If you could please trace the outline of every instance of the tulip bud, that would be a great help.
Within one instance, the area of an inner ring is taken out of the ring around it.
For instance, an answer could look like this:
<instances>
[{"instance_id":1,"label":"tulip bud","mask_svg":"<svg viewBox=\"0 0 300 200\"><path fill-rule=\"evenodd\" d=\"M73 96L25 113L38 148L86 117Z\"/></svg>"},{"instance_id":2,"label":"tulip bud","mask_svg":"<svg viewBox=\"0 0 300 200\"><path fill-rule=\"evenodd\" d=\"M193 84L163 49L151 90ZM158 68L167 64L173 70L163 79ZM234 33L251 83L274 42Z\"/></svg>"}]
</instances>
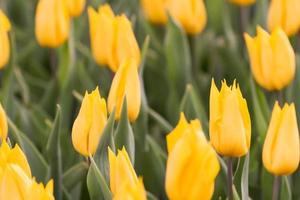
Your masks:
<instances>
[{"instance_id":1,"label":"tulip bud","mask_svg":"<svg viewBox=\"0 0 300 200\"><path fill-rule=\"evenodd\" d=\"M169 149L169 155L167 160L166 179L165 185L167 194L170 200L193 199L211 199L214 189L214 182L220 168L216 153L211 145L207 141L201 128L199 120L195 120L185 126L187 127L184 130L183 113L180 120L180 121L175 130L168 135L167 138L168 148L171 142L172 149ZM173 140L170 140L172 137L177 139Z\"/></svg>"},{"instance_id":2,"label":"tulip bud","mask_svg":"<svg viewBox=\"0 0 300 200\"><path fill-rule=\"evenodd\" d=\"M234 80L233 86L228 87L225 80L222 82L222 86L219 92L216 86L214 80L212 80L210 94L210 120L209 124L210 134L210 139L213 146L218 153L225 156L238 157L245 155L249 151L251 138L251 122L246 100L243 97L239 87Z\"/></svg>"},{"instance_id":3,"label":"tulip bud","mask_svg":"<svg viewBox=\"0 0 300 200\"><path fill-rule=\"evenodd\" d=\"M241 6L245 6L255 3L256 0L228 0L233 3Z\"/></svg>"},{"instance_id":4,"label":"tulip bud","mask_svg":"<svg viewBox=\"0 0 300 200\"><path fill-rule=\"evenodd\" d=\"M167 23L167 16L165 8L165 1L167 0L141 0L141 2L142 8L147 19L148 19L153 23L157 24L161 24L163 25Z\"/></svg>"},{"instance_id":5,"label":"tulip bud","mask_svg":"<svg viewBox=\"0 0 300 200\"><path fill-rule=\"evenodd\" d=\"M28 200L54 200L53 191L53 180L51 179L47 184L45 188L42 183L38 183L34 181L32 181L32 183L30 187L26 197L25 199Z\"/></svg>"},{"instance_id":6,"label":"tulip bud","mask_svg":"<svg viewBox=\"0 0 300 200\"><path fill-rule=\"evenodd\" d=\"M7 137L8 132L8 128L6 114L1 104L0 105L0 140L4 141Z\"/></svg>"},{"instance_id":7,"label":"tulip bud","mask_svg":"<svg viewBox=\"0 0 300 200\"><path fill-rule=\"evenodd\" d=\"M105 99L101 98L99 91L97 87L93 92L89 94L86 92L82 102L80 110L78 115L74 122L72 130L72 140L74 148L80 153L85 156L93 155L97 149L100 137L105 126L107 121L107 115L106 104Z\"/></svg>"},{"instance_id":8,"label":"tulip bud","mask_svg":"<svg viewBox=\"0 0 300 200\"><path fill-rule=\"evenodd\" d=\"M125 149L123 146L123 149L118 151L117 157L112 151L109 147L108 151L110 171L110 186L114 199L133 199L146 200L146 194L143 183L141 179L139 180L130 161L128 154Z\"/></svg>"},{"instance_id":9,"label":"tulip bud","mask_svg":"<svg viewBox=\"0 0 300 200\"><path fill-rule=\"evenodd\" d=\"M268 26L269 30L273 31L274 30L278 27L282 28L285 33L289 36L293 35L297 33L300 27L300 1L298 0L271 0L271 1L268 13Z\"/></svg>"},{"instance_id":10,"label":"tulip bud","mask_svg":"<svg viewBox=\"0 0 300 200\"><path fill-rule=\"evenodd\" d=\"M55 48L59 46L64 43L67 39L69 34L70 19L66 0L39 0L36 11L35 22L35 32L37 39L38 43L42 46Z\"/></svg>"},{"instance_id":11,"label":"tulip bud","mask_svg":"<svg viewBox=\"0 0 300 200\"><path fill-rule=\"evenodd\" d=\"M265 168L271 173L277 175L287 175L291 174L297 170L299 163L300 152L299 139L299 133L297 123L295 108L294 104L289 105L287 104L284 105L283 109L281 109L277 101L274 106L270 123L268 129L263 148L263 155L262 157Z\"/></svg>"},{"instance_id":12,"label":"tulip bud","mask_svg":"<svg viewBox=\"0 0 300 200\"><path fill-rule=\"evenodd\" d=\"M120 117L122 109L124 99L126 96L127 102L127 108L129 120L132 122L136 120L138 116L140 109L141 101L140 82L137 67L137 63L135 59L126 59L122 65L119 68L112 82L108 98L108 111L111 113L115 107L116 111L116 119L118 120Z\"/></svg>"},{"instance_id":13,"label":"tulip bud","mask_svg":"<svg viewBox=\"0 0 300 200\"><path fill-rule=\"evenodd\" d=\"M201 32L204 28L206 24L207 19L205 6L203 0L167 0L166 3L166 7L170 14L174 19L180 23L187 33L192 34L197 34Z\"/></svg>"},{"instance_id":14,"label":"tulip bud","mask_svg":"<svg viewBox=\"0 0 300 200\"><path fill-rule=\"evenodd\" d=\"M125 15L119 16L115 16L109 5L105 3L105 5L99 7L98 13L93 8L89 7L88 10L90 28L90 32L91 44L93 56L97 63L101 65L108 65L112 71L116 72L118 68L125 58L134 57L139 65L140 59L140 51L131 26L130 22Z\"/></svg>"},{"instance_id":15,"label":"tulip bud","mask_svg":"<svg viewBox=\"0 0 300 200\"><path fill-rule=\"evenodd\" d=\"M27 194L29 188L31 184L31 180L18 165L10 164L3 166L0 167L0 199L7 200L11 199L16 200L24 200L24 198Z\"/></svg>"},{"instance_id":16,"label":"tulip bud","mask_svg":"<svg viewBox=\"0 0 300 200\"><path fill-rule=\"evenodd\" d=\"M19 166L24 172L28 177L31 177L31 170L26 157L25 155L18 145L16 144L14 148L11 149L4 139L3 139L0 149L0 168L8 164L13 164Z\"/></svg>"},{"instance_id":17,"label":"tulip bud","mask_svg":"<svg viewBox=\"0 0 300 200\"><path fill-rule=\"evenodd\" d=\"M67 0L67 4L69 12L69 15L73 17L77 17L77 16L81 15L82 12L85 6L85 0Z\"/></svg>"},{"instance_id":18,"label":"tulip bud","mask_svg":"<svg viewBox=\"0 0 300 200\"><path fill-rule=\"evenodd\" d=\"M8 63L10 55L10 44L8 34L11 28L11 25L9 20L0 8L0 69L1 69ZM1 135L0 137L2 138Z\"/></svg>"},{"instance_id":19,"label":"tulip bud","mask_svg":"<svg viewBox=\"0 0 300 200\"><path fill-rule=\"evenodd\" d=\"M245 35L246 44L248 49L249 56L251 63L251 67L252 73L256 81L263 87L268 90L280 90L289 84L293 80L296 66L295 61L295 54L286 34L282 30L278 28L273 31L270 35L260 27L257 27L257 36L253 38L246 34Z\"/></svg>"}]
</instances>

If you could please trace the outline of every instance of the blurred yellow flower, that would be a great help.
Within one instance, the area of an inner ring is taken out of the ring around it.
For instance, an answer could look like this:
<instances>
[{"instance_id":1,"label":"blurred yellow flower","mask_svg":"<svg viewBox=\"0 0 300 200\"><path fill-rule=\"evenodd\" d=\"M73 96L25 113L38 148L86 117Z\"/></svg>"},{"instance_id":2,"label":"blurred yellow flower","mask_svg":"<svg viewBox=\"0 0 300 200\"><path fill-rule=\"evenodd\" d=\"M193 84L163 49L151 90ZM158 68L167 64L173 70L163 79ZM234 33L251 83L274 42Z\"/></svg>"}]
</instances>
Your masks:
<instances>
[{"instance_id":1,"label":"blurred yellow flower","mask_svg":"<svg viewBox=\"0 0 300 200\"><path fill-rule=\"evenodd\" d=\"M17 143L14 148L10 148L6 141L4 140L3 139L0 149L0 168L5 166L8 164L14 164L20 167L28 177L31 177L31 172L29 164L25 155L18 145Z\"/></svg>"},{"instance_id":2,"label":"blurred yellow flower","mask_svg":"<svg viewBox=\"0 0 300 200\"><path fill-rule=\"evenodd\" d=\"M29 190L27 193L25 200L53 200L55 199L53 195L53 180L51 179L47 184L45 188L42 183L38 183L34 181L32 181L31 186L30 185Z\"/></svg>"},{"instance_id":3,"label":"blurred yellow flower","mask_svg":"<svg viewBox=\"0 0 300 200\"><path fill-rule=\"evenodd\" d=\"M245 38L251 64L251 69L254 77L257 82L263 87L268 90L280 90L289 84L294 78L296 65L295 60L295 54L286 34L279 28L275 29L270 35L260 27L257 27L257 36L253 38L246 33L245 34Z\"/></svg>"},{"instance_id":4,"label":"blurred yellow flower","mask_svg":"<svg viewBox=\"0 0 300 200\"><path fill-rule=\"evenodd\" d=\"M256 2L256 0L228 0L231 2L238 5L242 6L246 6L252 4Z\"/></svg>"},{"instance_id":5,"label":"blurred yellow flower","mask_svg":"<svg viewBox=\"0 0 300 200\"><path fill-rule=\"evenodd\" d=\"M246 100L243 97L239 87L234 80L233 86L228 87L225 80L222 82L222 86L220 92L216 86L214 80L212 80L210 94L210 120L209 124L210 134L210 139L212 144L218 153L225 156L238 157L245 155L249 151L251 139L251 122Z\"/></svg>"},{"instance_id":6,"label":"blurred yellow flower","mask_svg":"<svg viewBox=\"0 0 300 200\"><path fill-rule=\"evenodd\" d=\"M197 34L201 32L204 28L206 24L207 20L207 16L205 6L203 0L166 0L166 8L170 13L170 14L174 19L180 23L187 33L192 34Z\"/></svg>"},{"instance_id":7,"label":"blurred yellow flower","mask_svg":"<svg viewBox=\"0 0 300 200\"><path fill-rule=\"evenodd\" d=\"M8 133L8 127L6 114L0 102L0 140L4 141L7 137Z\"/></svg>"},{"instance_id":8,"label":"blurred yellow flower","mask_svg":"<svg viewBox=\"0 0 300 200\"><path fill-rule=\"evenodd\" d=\"M67 4L69 12L69 15L73 17L77 17L77 16L81 15L82 11L83 12L85 5L86 0L67 0Z\"/></svg>"},{"instance_id":9,"label":"blurred yellow flower","mask_svg":"<svg viewBox=\"0 0 300 200\"><path fill-rule=\"evenodd\" d=\"M11 27L10 21L0 8L0 69L2 68L8 63L10 55L10 43L8 33L10 31Z\"/></svg>"},{"instance_id":10,"label":"blurred yellow flower","mask_svg":"<svg viewBox=\"0 0 300 200\"><path fill-rule=\"evenodd\" d=\"M140 64L140 50L133 31L132 28L131 23L125 15L115 16L109 5L105 3L105 5L99 7L98 13L93 8L89 7L88 9L90 28L90 32L91 44L93 56L97 63L101 65L108 65L112 71L116 72L121 63L126 59L131 57L136 59L137 63Z\"/></svg>"},{"instance_id":11,"label":"blurred yellow flower","mask_svg":"<svg viewBox=\"0 0 300 200\"><path fill-rule=\"evenodd\" d=\"M165 4L166 0L141 0L141 5L144 13L147 19L153 23L158 24L162 24L162 25L166 24L168 19L167 14L165 8Z\"/></svg>"},{"instance_id":12,"label":"blurred yellow flower","mask_svg":"<svg viewBox=\"0 0 300 200\"><path fill-rule=\"evenodd\" d=\"M166 177L165 185L167 194L170 200L180 200L184 199L188 200L201 199L205 200L207 199L211 199L214 189L214 182L220 168L216 153L210 143L206 139L201 127L200 120L194 120L189 124L186 122L183 114L181 114L181 118L179 123L173 132L172 132L167 136L167 140L169 155L167 162Z\"/></svg>"},{"instance_id":13,"label":"blurred yellow flower","mask_svg":"<svg viewBox=\"0 0 300 200\"><path fill-rule=\"evenodd\" d=\"M287 104L284 105L283 109L281 109L277 101L274 106L271 119L265 140L263 148L263 163L266 169L271 173L277 175L288 175L296 171L298 167L300 155L299 134L296 116L295 108L294 104L289 105Z\"/></svg>"},{"instance_id":14,"label":"blurred yellow flower","mask_svg":"<svg viewBox=\"0 0 300 200\"><path fill-rule=\"evenodd\" d=\"M74 122L72 130L72 140L74 148L80 153L85 156L93 155L97 149L100 137L105 126L107 121L107 114L106 103L105 99L101 98L99 91L97 87L94 91L89 94L86 92L82 102L80 110L77 117Z\"/></svg>"},{"instance_id":15,"label":"blurred yellow flower","mask_svg":"<svg viewBox=\"0 0 300 200\"><path fill-rule=\"evenodd\" d=\"M36 11L35 22L35 32L38 43L42 46L54 48L59 46L64 43L67 39L69 34L70 18L66 0L39 0Z\"/></svg>"},{"instance_id":16,"label":"blurred yellow flower","mask_svg":"<svg viewBox=\"0 0 300 200\"><path fill-rule=\"evenodd\" d=\"M285 33L289 36L296 34L299 30L300 26L300 1L298 0L271 0L271 1L268 13L268 26L269 30L273 31L274 30L278 27L282 28Z\"/></svg>"},{"instance_id":17,"label":"blurred yellow flower","mask_svg":"<svg viewBox=\"0 0 300 200\"><path fill-rule=\"evenodd\" d=\"M146 200L146 192L143 184L142 179L138 179L138 178L131 163L128 154L123 146L122 150L119 150L117 156L112 152L110 147L108 153L109 158L110 174L110 186L114 199L115 200L119 199L119 200L123 199Z\"/></svg>"},{"instance_id":18,"label":"blurred yellow flower","mask_svg":"<svg viewBox=\"0 0 300 200\"><path fill-rule=\"evenodd\" d=\"M108 110L110 114L115 107L116 111L116 119L118 120L120 117L122 109L124 99L126 96L127 102L127 109L129 120L132 122L136 120L139 114L141 103L141 98L140 83L136 59L126 59L122 65L119 68L113 79L108 98Z\"/></svg>"}]
</instances>

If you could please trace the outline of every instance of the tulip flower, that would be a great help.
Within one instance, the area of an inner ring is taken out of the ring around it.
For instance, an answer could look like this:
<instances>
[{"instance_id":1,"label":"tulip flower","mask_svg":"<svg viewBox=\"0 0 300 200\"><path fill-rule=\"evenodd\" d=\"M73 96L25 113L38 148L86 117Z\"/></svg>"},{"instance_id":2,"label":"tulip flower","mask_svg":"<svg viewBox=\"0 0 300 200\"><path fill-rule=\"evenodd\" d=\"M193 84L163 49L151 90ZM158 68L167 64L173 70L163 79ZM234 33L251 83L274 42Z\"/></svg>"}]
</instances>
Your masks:
<instances>
[{"instance_id":1,"label":"tulip flower","mask_svg":"<svg viewBox=\"0 0 300 200\"><path fill-rule=\"evenodd\" d=\"M82 102L80 110L77 117L74 122L72 130L72 140L74 148L80 153L85 156L93 155L97 149L100 137L105 126L107 121L107 115L106 104L105 99L101 98L99 91L97 87L94 91L89 94L86 92Z\"/></svg>"},{"instance_id":2,"label":"tulip flower","mask_svg":"<svg viewBox=\"0 0 300 200\"><path fill-rule=\"evenodd\" d=\"M238 5L242 6L246 6L252 4L256 2L256 0L228 0L231 2Z\"/></svg>"},{"instance_id":3,"label":"tulip flower","mask_svg":"<svg viewBox=\"0 0 300 200\"><path fill-rule=\"evenodd\" d=\"M281 109L277 101L274 106L270 123L268 129L263 148L263 153L262 157L265 168L271 173L275 175L287 175L291 174L297 170L299 163L300 154L299 137L299 133L297 123L295 108L294 104L289 105L285 104L283 108Z\"/></svg>"},{"instance_id":4,"label":"tulip flower","mask_svg":"<svg viewBox=\"0 0 300 200\"><path fill-rule=\"evenodd\" d=\"M203 0L166 0L166 8L170 13L171 16L177 21L178 21L188 34L190 34L194 35L200 33L204 28L206 24L207 20L206 11L205 6Z\"/></svg>"},{"instance_id":5,"label":"tulip flower","mask_svg":"<svg viewBox=\"0 0 300 200\"><path fill-rule=\"evenodd\" d=\"M136 120L138 116L140 110L141 100L140 83L137 66L137 63L135 59L126 59L122 65L119 68L112 82L108 98L108 110L111 114L115 107L116 111L116 119L118 120L120 117L122 109L124 99L126 96L127 102L127 109L129 120L132 122Z\"/></svg>"},{"instance_id":6,"label":"tulip flower","mask_svg":"<svg viewBox=\"0 0 300 200\"><path fill-rule=\"evenodd\" d=\"M38 43L42 46L54 48L59 46L64 43L67 39L69 34L70 22L70 18L68 8L65 0L39 0L36 11L35 22L35 32Z\"/></svg>"},{"instance_id":7,"label":"tulip flower","mask_svg":"<svg viewBox=\"0 0 300 200\"><path fill-rule=\"evenodd\" d=\"M53 195L53 180L50 180L47 184L45 188L42 183L38 183L34 181L32 183L27 194L25 199L30 200L53 200L55 199Z\"/></svg>"},{"instance_id":8,"label":"tulip flower","mask_svg":"<svg viewBox=\"0 0 300 200\"><path fill-rule=\"evenodd\" d=\"M299 31L300 25L300 1L298 0L271 0L271 1L268 13L268 26L269 30L273 31L274 30L278 27L282 28L285 33L289 36L291 36L295 34Z\"/></svg>"},{"instance_id":9,"label":"tulip flower","mask_svg":"<svg viewBox=\"0 0 300 200\"><path fill-rule=\"evenodd\" d=\"M232 86L228 87L225 80L222 82L222 86L220 92L216 86L214 80L212 80L210 94L210 120L209 124L210 134L210 139L213 146L218 153L225 156L235 157L239 157L245 155L249 151L251 138L251 122L246 100L243 98L242 94L238 85L234 82Z\"/></svg>"},{"instance_id":10,"label":"tulip flower","mask_svg":"<svg viewBox=\"0 0 300 200\"><path fill-rule=\"evenodd\" d=\"M252 73L256 81L263 87L268 90L280 90L289 84L293 80L295 73L296 64L295 63L295 54L286 34L279 28L275 29L270 35L265 31L259 27L257 29L257 36L253 38L246 34L245 35L246 44L248 49L249 56L251 63L251 67Z\"/></svg>"},{"instance_id":11,"label":"tulip flower","mask_svg":"<svg viewBox=\"0 0 300 200\"><path fill-rule=\"evenodd\" d=\"M5 112L1 104L0 105L0 140L4 141L7 138L8 130L7 120Z\"/></svg>"},{"instance_id":12,"label":"tulip flower","mask_svg":"<svg viewBox=\"0 0 300 200\"><path fill-rule=\"evenodd\" d=\"M136 59L138 65L140 61L140 50L134 35L130 22L125 15L115 16L109 5L105 3L105 5L99 7L98 12L96 12L93 8L89 7L88 10L90 28L90 32L91 44L93 56L96 62L101 65L108 65L112 71L116 72L121 63L127 58L131 57Z\"/></svg>"},{"instance_id":13,"label":"tulip flower","mask_svg":"<svg viewBox=\"0 0 300 200\"><path fill-rule=\"evenodd\" d=\"M143 11L146 17L150 21L155 24L161 24L163 25L167 23L168 17L167 19L167 14L165 8L165 4L166 0L141 0L141 3Z\"/></svg>"},{"instance_id":14,"label":"tulip flower","mask_svg":"<svg viewBox=\"0 0 300 200\"><path fill-rule=\"evenodd\" d=\"M25 155L18 145L17 143L14 148L10 148L6 141L4 140L3 139L0 149L0 168L8 164L13 164L19 166L24 172L28 177L31 177L31 170L26 157Z\"/></svg>"},{"instance_id":15,"label":"tulip flower","mask_svg":"<svg viewBox=\"0 0 300 200\"><path fill-rule=\"evenodd\" d=\"M67 0L67 4L69 13L70 16L75 17L79 16L83 12L85 5L85 0Z\"/></svg>"},{"instance_id":16,"label":"tulip flower","mask_svg":"<svg viewBox=\"0 0 300 200\"><path fill-rule=\"evenodd\" d=\"M0 8L0 69L2 68L8 63L10 55L10 45L8 33L10 31L11 27L10 21Z\"/></svg>"},{"instance_id":17,"label":"tulip flower","mask_svg":"<svg viewBox=\"0 0 300 200\"><path fill-rule=\"evenodd\" d=\"M167 160L166 179L165 185L168 198L171 200L192 199L211 199L214 189L214 182L220 168L216 153L211 145L207 141L201 128L200 122L197 120L192 121L184 130L183 127L183 113L180 121L175 130L168 135L167 138L168 148L171 142L172 149L169 149L169 155ZM170 138L176 135L177 140L170 140ZM181 131L179 127L183 128Z\"/></svg>"},{"instance_id":18,"label":"tulip flower","mask_svg":"<svg viewBox=\"0 0 300 200\"><path fill-rule=\"evenodd\" d=\"M146 193L143 184L142 180L138 178L131 163L128 155L127 152L123 146L123 149L118 151L117 155L114 154L110 148L109 147L108 154L109 159L110 179L110 186L114 199L137 199L141 200L145 199L146 200Z\"/></svg>"}]
</instances>

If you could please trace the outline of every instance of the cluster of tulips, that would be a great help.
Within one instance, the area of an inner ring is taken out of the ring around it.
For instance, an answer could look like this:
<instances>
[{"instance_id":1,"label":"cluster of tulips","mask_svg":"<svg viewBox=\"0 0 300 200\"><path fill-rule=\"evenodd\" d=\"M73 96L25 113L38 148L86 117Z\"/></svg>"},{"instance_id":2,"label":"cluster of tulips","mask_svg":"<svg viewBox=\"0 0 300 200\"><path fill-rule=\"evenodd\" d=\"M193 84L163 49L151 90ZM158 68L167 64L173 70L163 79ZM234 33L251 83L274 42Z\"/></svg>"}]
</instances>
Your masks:
<instances>
[{"instance_id":1,"label":"cluster of tulips","mask_svg":"<svg viewBox=\"0 0 300 200\"><path fill-rule=\"evenodd\" d=\"M225 157L228 161L228 198L233 199L232 166L232 159L244 156L249 153L251 140L251 121L246 100L243 96L238 84L234 81L232 85L228 86L225 80L221 83L221 89L217 88L213 78L211 82L209 105L209 140L204 132L199 119L188 121L182 112L178 124L166 137L168 155L166 168L165 187L168 198L172 200L195 199L211 199L214 192L215 181L220 171L220 158L218 154ZM86 92L82 100L81 107L73 124L71 140L76 151L86 157L89 163L93 161L93 156L96 152L111 115L120 124L124 115L129 124L136 121L140 112L142 99L139 67L142 62L141 53L130 21L125 14L116 15L108 4L100 5L97 10L91 7L87 8L90 30L90 43L92 54L97 64L107 66L115 73L112 82L107 100L101 97L98 87L90 93ZM268 25L270 34L258 25L257 30L257 36L252 37L245 32L244 37L249 56L252 73L257 83L262 87L270 91L280 91L289 84L294 78L296 67L295 54L288 37L298 32L300 25L300 0L285 1L277 0L271 0L268 16ZM275 103L262 150L262 160L265 168L279 180L281 176L293 174L298 168L300 156L299 134L295 109L295 105L285 103L279 98ZM53 192L53 179L45 186L35 181L25 155L17 144L12 149L7 134L8 130L5 111L0 106L0 134L2 143L0 149L0 199L54 199ZM56 48L68 40L72 17L78 17L85 9L85 0L39 0L36 10L35 32L38 43L44 47ZM171 16L188 34L197 35L204 29L207 19L205 6L203 0L140 0L146 18L155 24L165 25ZM131 150L124 145L109 146L104 150L109 162L109 181L111 194L113 199L133 199L138 200L147 199L147 194L142 177L138 177L133 166L133 158ZM9 32L11 28L10 20L0 10L0 67L5 66L9 59ZM255 3L255 0L229 0L242 6Z\"/></svg>"}]
</instances>

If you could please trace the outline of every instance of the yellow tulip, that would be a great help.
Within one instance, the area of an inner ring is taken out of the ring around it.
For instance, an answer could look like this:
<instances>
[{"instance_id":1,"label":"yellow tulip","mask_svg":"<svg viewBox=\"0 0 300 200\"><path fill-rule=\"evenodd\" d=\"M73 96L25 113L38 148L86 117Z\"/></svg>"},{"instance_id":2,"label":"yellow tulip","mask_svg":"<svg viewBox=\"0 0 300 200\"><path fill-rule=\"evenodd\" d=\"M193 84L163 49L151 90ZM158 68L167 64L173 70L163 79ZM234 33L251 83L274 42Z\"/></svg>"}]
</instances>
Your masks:
<instances>
[{"instance_id":1,"label":"yellow tulip","mask_svg":"<svg viewBox=\"0 0 300 200\"><path fill-rule=\"evenodd\" d=\"M157 24L161 24L163 25L167 23L168 17L167 19L167 14L165 8L165 1L167 0L141 0L141 3L143 11L147 19L148 19L153 23Z\"/></svg>"},{"instance_id":2,"label":"yellow tulip","mask_svg":"<svg viewBox=\"0 0 300 200\"><path fill-rule=\"evenodd\" d=\"M7 137L8 132L8 128L6 114L1 104L0 105L0 140L4 141Z\"/></svg>"},{"instance_id":3,"label":"yellow tulip","mask_svg":"<svg viewBox=\"0 0 300 200\"><path fill-rule=\"evenodd\" d=\"M10 164L7 165L3 167L0 167L0 199L5 199L22 200L26 199L26 196L28 192L28 190L31 184L31 180L18 165Z\"/></svg>"},{"instance_id":4,"label":"yellow tulip","mask_svg":"<svg viewBox=\"0 0 300 200\"><path fill-rule=\"evenodd\" d=\"M105 126L107 121L107 115L106 104L105 99L101 98L99 91L97 87L94 91L89 94L86 92L82 102L80 110L77 117L74 122L72 130L72 140L74 148L80 153L85 156L93 155L97 149L100 137Z\"/></svg>"},{"instance_id":5,"label":"yellow tulip","mask_svg":"<svg viewBox=\"0 0 300 200\"><path fill-rule=\"evenodd\" d=\"M59 46L64 43L67 39L69 34L70 18L69 14L66 0L39 0L36 11L35 22L35 32L38 43L42 46L55 48Z\"/></svg>"},{"instance_id":6,"label":"yellow tulip","mask_svg":"<svg viewBox=\"0 0 300 200\"><path fill-rule=\"evenodd\" d=\"M225 156L238 157L245 155L249 151L251 138L251 122L246 100L243 98L242 94L238 85L234 82L232 86L228 87L225 80L222 82L222 86L220 92L216 86L214 80L212 80L210 94L210 123L209 121L210 137L211 143L218 153Z\"/></svg>"},{"instance_id":7,"label":"yellow tulip","mask_svg":"<svg viewBox=\"0 0 300 200\"><path fill-rule=\"evenodd\" d=\"M166 3L166 7L170 14L174 19L180 23L187 33L192 34L197 34L201 32L204 28L206 24L207 20L207 18L205 6L203 0L167 0Z\"/></svg>"},{"instance_id":8,"label":"yellow tulip","mask_svg":"<svg viewBox=\"0 0 300 200\"><path fill-rule=\"evenodd\" d=\"M25 155L18 145L16 144L14 148L11 149L5 140L3 140L0 149L0 168L5 166L8 164L14 164L20 167L28 177L31 177L31 172L30 167L28 163L27 159Z\"/></svg>"},{"instance_id":9,"label":"yellow tulip","mask_svg":"<svg viewBox=\"0 0 300 200\"><path fill-rule=\"evenodd\" d=\"M67 4L69 13L70 16L75 17L79 16L83 12L85 5L85 0L67 0Z\"/></svg>"},{"instance_id":10,"label":"yellow tulip","mask_svg":"<svg viewBox=\"0 0 300 200\"><path fill-rule=\"evenodd\" d=\"M10 55L10 45L8 33L10 31L11 27L10 21L0 8L0 69L2 68L8 63Z\"/></svg>"},{"instance_id":11,"label":"yellow tulip","mask_svg":"<svg viewBox=\"0 0 300 200\"><path fill-rule=\"evenodd\" d=\"M55 199L53 195L53 180L50 180L47 184L45 188L42 183L38 183L34 181L32 181L32 183L26 196L26 200L53 200Z\"/></svg>"},{"instance_id":12,"label":"yellow tulip","mask_svg":"<svg viewBox=\"0 0 300 200\"><path fill-rule=\"evenodd\" d=\"M184 199L188 200L201 199L205 200L207 199L211 199L214 189L214 182L220 168L216 153L210 143L206 139L202 130L199 120L194 120L184 128L183 125L183 113L179 123L175 129L175 131L168 134L174 136L175 140L170 140L171 136L167 138L168 148L171 142L172 149L169 149L169 155L167 160L166 179L165 185L167 194L170 200L180 200Z\"/></svg>"},{"instance_id":13,"label":"yellow tulip","mask_svg":"<svg viewBox=\"0 0 300 200\"><path fill-rule=\"evenodd\" d=\"M109 5L105 3L105 5L99 7L98 13L93 8L89 7L88 10L90 29L91 46L92 50L93 56L96 62L101 65L108 65L112 71L116 72L121 63L127 58L131 57L136 59L138 65L140 61L140 50L134 35L130 22L125 15L115 16Z\"/></svg>"},{"instance_id":14,"label":"yellow tulip","mask_svg":"<svg viewBox=\"0 0 300 200\"><path fill-rule=\"evenodd\" d=\"M118 151L118 154L116 155L112 152L110 148L108 154L109 158L110 174L110 186L114 199L127 199L146 200L146 194L144 186L142 180L138 178L131 163L128 155L124 147L123 148L123 149Z\"/></svg>"},{"instance_id":15,"label":"yellow tulip","mask_svg":"<svg viewBox=\"0 0 300 200\"><path fill-rule=\"evenodd\" d=\"M90 36L92 53L94 58L98 64L103 65L108 65L109 61L108 61L112 51L114 27L114 14L111 8L108 4L99 7L98 13L91 7L88 8L89 23L90 31Z\"/></svg>"},{"instance_id":16,"label":"yellow tulip","mask_svg":"<svg viewBox=\"0 0 300 200\"><path fill-rule=\"evenodd\" d=\"M248 49L249 56L251 63L251 67L252 73L256 81L263 87L268 90L280 90L289 84L294 78L296 65L295 60L295 54L286 34L282 30L278 28L273 31L270 35L261 28L259 26L257 29L257 36L253 38L246 34L245 35L246 44Z\"/></svg>"},{"instance_id":17,"label":"yellow tulip","mask_svg":"<svg viewBox=\"0 0 300 200\"><path fill-rule=\"evenodd\" d=\"M271 1L268 13L268 26L269 30L274 30L278 27L281 27L288 36L294 35L295 34L299 31L300 25L300 1L298 0L271 0Z\"/></svg>"},{"instance_id":18,"label":"yellow tulip","mask_svg":"<svg viewBox=\"0 0 300 200\"><path fill-rule=\"evenodd\" d=\"M118 120L121 114L123 102L126 96L127 102L127 110L129 119L131 122L136 120L138 116L140 109L141 102L140 83L137 66L137 63L135 59L126 59L122 65L119 68L112 82L108 98L108 111L111 113L115 107L116 113L116 119Z\"/></svg>"},{"instance_id":19,"label":"yellow tulip","mask_svg":"<svg viewBox=\"0 0 300 200\"><path fill-rule=\"evenodd\" d=\"M263 148L263 163L266 169L271 173L277 175L288 175L292 173L297 170L299 163L300 152L299 139L299 133L297 123L295 108L294 104L289 105L287 104L284 105L283 109L281 109L277 101L274 106L270 123L268 129Z\"/></svg>"},{"instance_id":20,"label":"yellow tulip","mask_svg":"<svg viewBox=\"0 0 300 200\"><path fill-rule=\"evenodd\" d=\"M242 6L246 6L252 4L256 2L256 0L228 0L231 2L238 5Z\"/></svg>"}]
</instances>

